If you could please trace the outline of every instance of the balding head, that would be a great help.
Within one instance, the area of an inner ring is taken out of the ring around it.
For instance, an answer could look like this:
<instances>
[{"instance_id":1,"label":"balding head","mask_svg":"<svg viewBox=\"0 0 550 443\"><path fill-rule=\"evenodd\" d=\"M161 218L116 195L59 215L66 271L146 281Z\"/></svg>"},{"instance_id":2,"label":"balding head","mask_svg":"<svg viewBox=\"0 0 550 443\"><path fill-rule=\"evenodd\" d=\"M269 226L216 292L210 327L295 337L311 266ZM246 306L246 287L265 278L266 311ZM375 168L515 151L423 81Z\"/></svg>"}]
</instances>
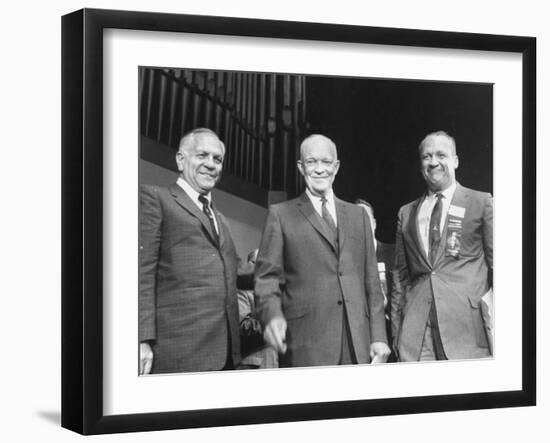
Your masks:
<instances>
[{"instance_id":1,"label":"balding head","mask_svg":"<svg viewBox=\"0 0 550 443\"><path fill-rule=\"evenodd\" d=\"M452 150L452 154L456 156L456 146L455 139L450 135L446 132L441 130L430 133L424 137L424 139L420 142L418 150L419 150L419 154L421 153L423 148L426 144L440 140L445 142L449 145Z\"/></svg>"},{"instance_id":2,"label":"balding head","mask_svg":"<svg viewBox=\"0 0 550 443\"><path fill-rule=\"evenodd\" d=\"M304 156L304 150L305 150L314 146L325 146L332 151L333 160L337 160L337 151L335 143L329 138L323 135L319 134L312 134L304 139L301 144L300 149L300 157L303 162Z\"/></svg>"},{"instance_id":3,"label":"balding head","mask_svg":"<svg viewBox=\"0 0 550 443\"><path fill-rule=\"evenodd\" d=\"M220 146L225 155L225 147L224 143L220 140L215 132L207 128L196 128L184 135L181 139L179 145L179 151L183 150L188 151L193 148L203 139L209 139L209 138L213 141L215 140Z\"/></svg>"}]
</instances>

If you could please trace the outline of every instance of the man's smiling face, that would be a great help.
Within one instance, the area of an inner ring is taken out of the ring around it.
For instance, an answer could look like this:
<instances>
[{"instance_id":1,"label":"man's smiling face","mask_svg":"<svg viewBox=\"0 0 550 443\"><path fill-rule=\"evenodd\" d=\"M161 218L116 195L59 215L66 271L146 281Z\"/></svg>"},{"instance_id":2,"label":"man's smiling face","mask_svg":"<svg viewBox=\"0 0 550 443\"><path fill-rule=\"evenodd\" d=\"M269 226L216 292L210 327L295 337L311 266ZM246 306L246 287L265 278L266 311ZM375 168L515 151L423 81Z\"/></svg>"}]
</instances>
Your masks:
<instances>
[{"instance_id":1,"label":"man's smiling face","mask_svg":"<svg viewBox=\"0 0 550 443\"><path fill-rule=\"evenodd\" d=\"M458 166L458 159L453 141L448 137L444 135L429 135L423 142L420 152L421 172L427 184L429 189L433 192L443 191L455 182L455 170Z\"/></svg>"},{"instance_id":2,"label":"man's smiling face","mask_svg":"<svg viewBox=\"0 0 550 443\"><path fill-rule=\"evenodd\" d=\"M194 142L190 147L181 147L176 157L177 165L183 179L195 190L201 194L206 194L212 190L220 178L224 156L224 148L220 141L212 134L196 134Z\"/></svg>"},{"instance_id":3,"label":"man's smiling face","mask_svg":"<svg viewBox=\"0 0 550 443\"><path fill-rule=\"evenodd\" d=\"M304 141L301 147L301 158L298 162L298 168L305 180L307 187L312 194L318 196L324 196L332 189L332 185L339 168L336 149L332 141L326 137L320 135L316 135L310 137Z\"/></svg>"}]
</instances>

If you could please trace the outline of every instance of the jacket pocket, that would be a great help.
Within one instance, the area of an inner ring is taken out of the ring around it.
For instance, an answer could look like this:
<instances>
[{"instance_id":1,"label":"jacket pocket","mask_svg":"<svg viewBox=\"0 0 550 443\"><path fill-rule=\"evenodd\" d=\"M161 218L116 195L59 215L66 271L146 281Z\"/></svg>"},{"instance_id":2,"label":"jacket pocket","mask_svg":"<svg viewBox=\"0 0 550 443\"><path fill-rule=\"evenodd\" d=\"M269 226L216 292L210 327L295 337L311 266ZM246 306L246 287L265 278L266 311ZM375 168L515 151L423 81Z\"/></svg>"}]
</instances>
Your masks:
<instances>
[{"instance_id":1,"label":"jacket pocket","mask_svg":"<svg viewBox=\"0 0 550 443\"><path fill-rule=\"evenodd\" d=\"M481 299L477 297L468 296L469 303L471 308L470 310L471 314L472 326L473 326L472 330L475 335L476 342L478 346L484 348L488 348L489 346L487 335L482 315L482 311L480 308Z\"/></svg>"}]
</instances>

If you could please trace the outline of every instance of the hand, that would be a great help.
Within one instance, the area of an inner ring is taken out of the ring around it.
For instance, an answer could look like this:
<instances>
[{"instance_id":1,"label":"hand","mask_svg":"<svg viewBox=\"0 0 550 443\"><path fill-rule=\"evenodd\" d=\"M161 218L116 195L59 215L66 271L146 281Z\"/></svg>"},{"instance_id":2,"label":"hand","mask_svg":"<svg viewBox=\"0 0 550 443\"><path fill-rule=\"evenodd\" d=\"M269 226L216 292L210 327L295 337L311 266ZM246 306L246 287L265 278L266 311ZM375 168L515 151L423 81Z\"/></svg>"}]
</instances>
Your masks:
<instances>
[{"instance_id":1,"label":"hand","mask_svg":"<svg viewBox=\"0 0 550 443\"><path fill-rule=\"evenodd\" d=\"M373 342L370 347L370 355L372 363L385 363L389 357L391 351L387 344L383 342Z\"/></svg>"},{"instance_id":2,"label":"hand","mask_svg":"<svg viewBox=\"0 0 550 443\"><path fill-rule=\"evenodd\" d=\"M246 337L260 335L262 332L261 323L260 325L259 321L249 315L243 319L240 324L241 331L241 335Z\"/></svg>"},{"instance_id":3,"label":"hand","mask_svg":"<svg viewBox=\"0 0 550 443\"><path fill-rule=\"evenodd\" d=\"M140 356L140 362L139 375L149 374L151 370L153 362L153 353L150 344L147 342L141 342L139 352Z\"/></svg>"},{"instance_id":4,"label":"hand","mask_svg":"<svg viewBox=\"0 0 550 443\"><path fill-rule=\"evenodd\" d=\"M287 347L285 340L287 324L285 319L282 317L274 317L266 326L264 332L264 339L267 344L272 347L276 350L281 354L286 353Z\"/></svg>"}]
</instances>

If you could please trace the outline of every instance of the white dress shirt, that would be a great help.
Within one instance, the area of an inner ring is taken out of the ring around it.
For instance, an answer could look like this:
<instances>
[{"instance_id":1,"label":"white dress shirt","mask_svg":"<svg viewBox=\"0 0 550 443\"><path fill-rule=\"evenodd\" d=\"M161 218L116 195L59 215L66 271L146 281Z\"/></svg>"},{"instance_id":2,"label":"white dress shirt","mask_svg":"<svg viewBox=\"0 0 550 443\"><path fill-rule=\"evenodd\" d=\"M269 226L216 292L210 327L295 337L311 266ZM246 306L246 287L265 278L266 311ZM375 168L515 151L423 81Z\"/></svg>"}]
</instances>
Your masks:
<instances>
[{"instance_id":1,"label":"white dress shirt","mask_svg":"<svg viewBox=\"0 0 550 443\"><path fill-rule=\"evenodd\" d=\"M194 189L180 176L178 178L176 183L181 187L203 213L203 203L199 201L200 194ZM210 192L204 195L209 201L209 207L213 215L214 224L216 229L217 234L219 234L219 229L216 217L212 208L211 194Z\"/></svg>"},{"instance_id":2,"label":"white dress shirt","mask_svg":"<svg viewBox=\"0 0 550 443\"><path fill-rule=\"evenodd\" d=\"M328 211L332 217L336 227L338 226L336 212L334 195L331 189L325 197L327 201L326 204ZM321 197L316 196L311 193L307 188L306 193L313 205L316 212L322 217L322 204Z\"/></svg>"},{"instance_id":3,"label":"white dress shirt","mask_svg":"<svg viewBox=\"0 0 550 443\"><path fill-rule=\"evenodd\" d=\"M421 242L428 257L429 255L429 235L430 221L433 210L437 200L436 194L430 191L424 199L418 212L418 216L417 220ZM443 196L441 200L442 204L442 213L440 227L440 233L442 233L444 228L447 216L456 187L456 182L455 182L445 190L440 192Z\"/></svg>"}]
</instances>

